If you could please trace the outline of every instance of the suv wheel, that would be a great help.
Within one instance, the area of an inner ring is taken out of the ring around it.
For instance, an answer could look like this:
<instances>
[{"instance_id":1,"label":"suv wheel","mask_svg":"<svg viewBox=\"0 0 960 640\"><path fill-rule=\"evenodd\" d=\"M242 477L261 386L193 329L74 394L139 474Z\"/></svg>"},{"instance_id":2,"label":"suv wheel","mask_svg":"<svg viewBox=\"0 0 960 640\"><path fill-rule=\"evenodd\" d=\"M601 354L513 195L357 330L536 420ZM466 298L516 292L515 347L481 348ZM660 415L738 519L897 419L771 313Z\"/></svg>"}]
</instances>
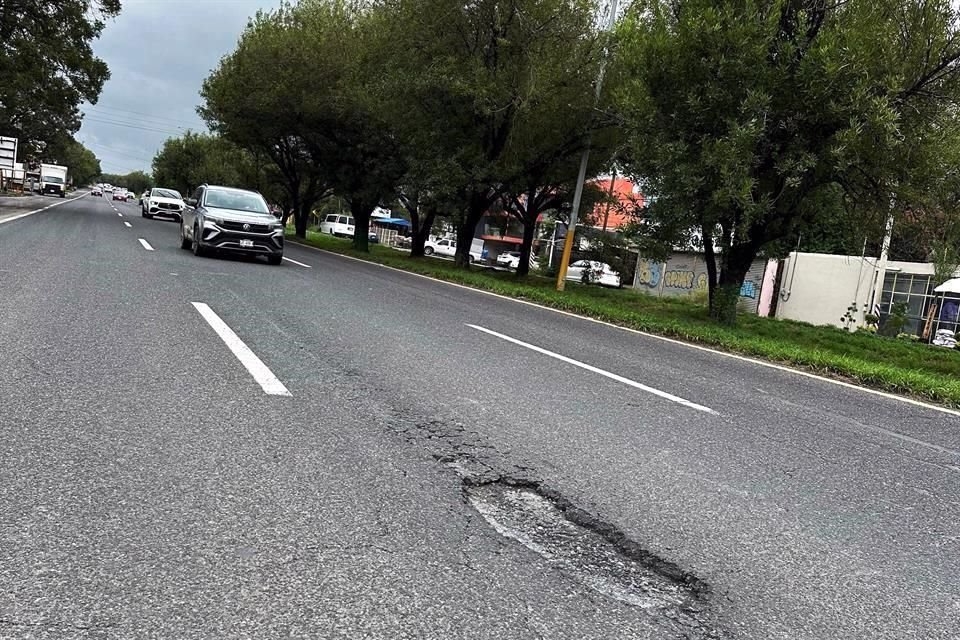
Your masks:
<instances>
[{"instance_id":1,"label":"suv wheel","mask_svg":"<svg viewBox=\"0 0 960 640\"><path fill-rule=\"evenodd\" d=\"M192 250L194 255L200 257L206 253L200 243L201 236L199 227L197 226L193 230Z\"/></svg>"},{"instance_id":2,"label":"suv wheel","mask_svg":"<svg viewBox=\"0 0 960 640\"><path fill-rule=\"evenodd\" d=\"M269 265L280 265L282 262L282 255L268 255L267 258Z\"/></svg>"},{"instance_id":3,"label":"suv wheel","mask_svg":"<svg viewBox=\"0 0 960 640\"><path fill-rule=\"evenodd\" d=\"M185 236L182 222L179 226L180 244L181 249L186 250L191 249L191 241Z\"/></svg>"},{"instance_id":4,"label":"suv wheel","mask_svg":"<svg viewBox=\"0 0 960 640\"><path fill-rule=\"evenodd\" d=\"M428 246L424 248L424 255L426 256L430 256L434 254L434 250L432 247Z\"/></svg>"}]
</instances>

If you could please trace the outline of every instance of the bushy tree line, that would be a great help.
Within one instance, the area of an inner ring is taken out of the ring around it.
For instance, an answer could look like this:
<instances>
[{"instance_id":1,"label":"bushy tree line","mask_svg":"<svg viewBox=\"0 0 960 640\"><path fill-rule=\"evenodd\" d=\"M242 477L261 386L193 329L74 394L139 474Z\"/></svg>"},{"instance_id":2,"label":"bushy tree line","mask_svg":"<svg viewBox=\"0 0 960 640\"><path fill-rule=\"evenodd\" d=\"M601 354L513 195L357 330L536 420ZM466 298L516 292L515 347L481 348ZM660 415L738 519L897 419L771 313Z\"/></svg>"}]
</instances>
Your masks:
<instances>
[{"instance_id":1,"label":"bushy tree line","mask_svg":"<svg viewBox=\"0 0 960 640\"><path fill-rule=\"evenodd\" d=\"M719 321L734 322L736 297L750 263L760 254L781 252L802 233L845 244L859 233L876 243L892 206L925 220L956 216L955 168L960 40L956 11L948 0L638 0L628 7L611 35L599 29L603 7L591 0L371 0L306 0L257 15L203 86L201 113L220 141L271 166L302 236L315 203L332 194L348 204L356 222L355 247L365 249L370 214L378 204L400 202L413 222L415 257L438 216L450 219L458 230L458 263L466 267L475 224L494 205L525 224L524 250L528 253L539 214L568 206L580 154L589 142L594 148L592 176L614 163L658 196L641 214L644 246L652 247L691 242L702 245L708 267L711 312ZM595 82L606 70L601 92Z\"/></svg>"}]
</instances>

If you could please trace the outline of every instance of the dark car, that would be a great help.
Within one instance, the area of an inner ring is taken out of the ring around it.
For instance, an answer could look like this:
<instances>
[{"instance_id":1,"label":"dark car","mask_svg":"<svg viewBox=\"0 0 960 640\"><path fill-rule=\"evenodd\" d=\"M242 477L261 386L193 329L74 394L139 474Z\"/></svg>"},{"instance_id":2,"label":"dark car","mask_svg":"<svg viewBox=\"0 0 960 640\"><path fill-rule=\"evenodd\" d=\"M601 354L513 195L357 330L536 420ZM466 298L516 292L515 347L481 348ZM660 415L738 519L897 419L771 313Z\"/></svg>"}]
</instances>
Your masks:
<instances>
[{"instance_id":1,"label":"dark car","mask_svg":"<svg viewBox=\"0 0 960 640\"><path fill-rule=\"evenodd\" d=\"M186 200L180 223L180 243L182 249L192 249L195 255L217 252L225 252L266 257L270 264L278 265L282 261L284 242L284 229L281 222L271 213L263 197L258 192L218 186L204 185L197 189L193 197Z\"/></svg>"}]
</instances>

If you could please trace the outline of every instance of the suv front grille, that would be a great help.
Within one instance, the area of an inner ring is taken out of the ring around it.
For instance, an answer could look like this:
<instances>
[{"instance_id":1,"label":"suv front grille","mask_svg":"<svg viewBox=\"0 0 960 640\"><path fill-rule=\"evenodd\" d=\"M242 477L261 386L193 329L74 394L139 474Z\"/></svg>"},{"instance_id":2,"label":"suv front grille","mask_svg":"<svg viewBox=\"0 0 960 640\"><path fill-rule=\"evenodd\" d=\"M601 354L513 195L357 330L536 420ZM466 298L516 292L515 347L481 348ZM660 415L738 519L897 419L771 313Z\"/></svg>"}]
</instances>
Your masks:
<instances>
[{"instance_id":1,"label":"suv front grille","mask_svg":"<svg viewBox=\"0 0 960 640\"><path fill-rule=\"evenodd\" d=\"M269 225L253 224L238 222L224 221L219 226L226 230L261 234L268 233L270 229ZM245 224L248 224L249 228L247 229L243 228Z\"/></svg>"},{"instance_id":2,"label":"suv front grille","mask_svg":"<svg viewBox=\"0 0 960 640\"><path fill-rule=\"evenodd\" d=\"M157 208L163 209L178 210L181 208L179 204L162 202L157 203Z\"/></svg>"}]
</instances>

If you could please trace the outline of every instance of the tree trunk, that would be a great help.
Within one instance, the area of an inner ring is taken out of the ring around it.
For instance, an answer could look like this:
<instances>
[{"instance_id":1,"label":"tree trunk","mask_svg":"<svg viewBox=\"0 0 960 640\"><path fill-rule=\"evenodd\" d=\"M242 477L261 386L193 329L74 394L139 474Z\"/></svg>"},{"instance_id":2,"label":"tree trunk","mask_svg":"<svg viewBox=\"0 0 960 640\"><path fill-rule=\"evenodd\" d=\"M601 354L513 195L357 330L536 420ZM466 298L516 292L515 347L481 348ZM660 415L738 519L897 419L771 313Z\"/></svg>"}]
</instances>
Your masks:
<instances>
[{"instance_id":1,"label":"tree trunk","mask_svg":"<svg viewBox=\"0 0 960 640\"><path fill-rule=\"evenodd\" d=\"M296 237L304 239L306 238L307 225L308 223L309 209L297 194L292 199L292 205L294 216Z\"/></svg>"},{"instance_id":2,"label":"tree trunk","mask_svg":"<svg viewBox=\"0 0 960 640\"><path fill-rule=\"evenodd\" d=\"M717 280L717 272L716 257L713 242L713 234L705 226L701 228L701 234L704 245L704 254L707 271L708 281L708 308L712 310L716 294Z\"/></svg>"},{"instance_id":3,"label":"tree trunk","mask_svg":"<svg viewBox=\"0 0 960 640\"><path fill-rule=\"evenodd\" d=\"M726 249L722 267L720 271L715 292L711 299L710 310L711 318L722 324L732 326L736 324L737 305L741 289L746 275L756 255L757 251L752 244L739 244Z\"/></svg>"},{"instance_id":4,"label":"tree trunk","mask_svg":"<svg viewBox=\"0 0 960 640\"><path fill-rule=\"evenodd\" d=\"M411 257L423 257L425 243L429 236L432 228L436 213L431 209L427 209L422 217L418 214L411 213L411 217L413 225L411 248Z\"/></svg>"},{"instance_id":5,"label":"tree trunk","mask_svg":"<svg viewBox=\"0 0 960 640\"><path fill-rule=\"evenodd\" d=\"M536 226L536 218L530 224L529 219L524 223L523 235L523 239L520 250L520 255L516 273L518 277L526 276L529 272L530 260L533 242Z\"/></svg>"},{"instance_id":6,"label":"tree trunk","mask_svg":"<svg viewBox=\"0 0 960 640\"><path fill-rule=\"evenodd\" d=\"M369 252L369 227L370 215L374 208L366 203L360 198L351 198L350 201L351 214L354 219L354 225L353 248L358 251L365 252Z\"/></svg>"},{"instance_id":7,"label":"tree trunk","mask_svg":"<svg viewBox=\"0 0 960 640\"><path fill-rule=\"evenodd\" d=\"M474 191L469 198L466 218L457 229L457 249L455 257L455 265L468 269L471 261L470 253L476 228L485 213L490 201L485 192Z\"/></svg>"}]
</instances>

